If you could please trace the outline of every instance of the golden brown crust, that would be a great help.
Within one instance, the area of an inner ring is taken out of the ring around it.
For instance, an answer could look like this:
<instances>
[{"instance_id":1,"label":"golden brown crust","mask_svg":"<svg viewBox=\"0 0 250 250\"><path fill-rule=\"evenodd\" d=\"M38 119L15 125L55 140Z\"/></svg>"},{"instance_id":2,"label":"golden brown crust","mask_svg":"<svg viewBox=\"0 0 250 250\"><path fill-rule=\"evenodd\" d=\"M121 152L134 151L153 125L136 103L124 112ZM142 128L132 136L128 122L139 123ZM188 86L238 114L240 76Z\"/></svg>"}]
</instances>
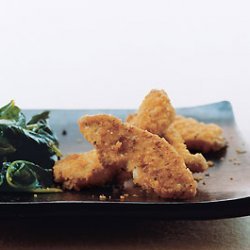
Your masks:
<instances>
[{"instance_id":1,"label":"golden brown crust","mask_svg":"<svg viewBox=\"0 0 250 250\"><path fill-rule=\"evenodd\" d=\"M226 146L226 142L223 136L223 131L218 125L214 124L206 124L198 121L192 118L188 118L181 116L176 116L175 121L174 119L173 125L175 128L181 135L187 145L188 149L193 150L199 151L205 153L212 151L218 151Z\"/></svg>"},{"instance_id":2,"label":"golden brown crust","mask_svg":"<svg viewBox=\"0 0 250 250\"><path fill-rule=\"evenodd\" d=\"M192 154L191 154L187 148L186 144L185 144L183 139L181 136L173 126L174 125L170 125L168 129L166 131L164 135L164 138L172 145L173 145L176 150L184 159L186 166L193 172L201 172L205 171L208 167L208 164L205 158L200 153Z\"/></svg>"},{"instance_id":3,"label":"golden brown crust","mask_svg":"<svg viewBox=\"0 0 250 250\"><path fill-rule=\"evenodd\" d=\"M167 127L172 123L175 117L175 110L172 106L170 100L167 95L165 91L161 90L152 90L144 99L138 110L137 114L131 115L127 118L127 122L131 124L144 130L147 130L154 134L162 136Z\"/></svg>"},{"instance_id":4,"label":"golden brown crust","mask_svg":"<svg viewBox=\"0 0 250 250\"><path fill-rule=\"evenodd\" d=\"M188 199L195 196L197 184L191 173L186 167L183 159L167 141L149 132L127 124L123 124L120 120L112 116L107 115L83 116L79 121L80 129L86 139L95 146L98 152L101 163L105 165L127 166L128 170L133 172L133 181L147 191L153 191L160 196L164 198L181 199Z\"/></svg>"},{"instance_id":5,"label":"golden brown crust","mask_svg":"<svg viewBox=\"0 0 250 250\"><path fill-rule=\"evenodd\" d=\"M103 164L106 166L115 164L118 167L123 167L126 162L126 155L122 153L123 149L123 143L126 139L121 136L126 130L124 126L121 126L121 121L118 119L110 115L97 115L93 116L85 116L79 119L78 123L80 128L81 133L84 135L85 139L95 146L97 149L97 145L102 145L103 150L98 150L98 155L101 162Z\"/></svg>"},{"instance_id":6,"label":"golden brown crust","mask_svg":"<svg viewBox=\"0 0 250 250\"><path fill-rule=\"evenodd\" d=\"M126 119L126 122L131 124L132 125L136 126L135 122L136 124L136 119L135 121L137 114L138 113L133 113L135 114L129 114Z\"/></svg>"},{"instance_id":7,"label":"golden brown crust","mask_svg":"<svg viewBox=\"0 0 250 250\"><path fill-rule=\"evenodd\" d=\"M72 154L67 156L63 159L58 161L53 168L54 174L55 182L62 184L64 188L69 190L73 189L78 191L84 188L96 186L102 186L108 182L112 181L113 176L115 175L116 171L115 169L109 166L105 168L100 162L96 150L93 150L86 153L78 154Z\"/></svg>"},{"instance_id":8,"label":"golden brown crust","mask_svg":"<svg viewBox=\"0 0 250 250\"><path fill-rule=\"evenodd\" d=\"M174 130L174 129L171 125L175 118L175 111L167 95L164 91L157 90L153 90L147 95L140 106L138 111L136 114L132 114L127 117L127 122L142 129L145 129L152 133L153 133L165 138L170 144L174 146L177 151L184 159L185 163L189 169L193 172L201 172L207 169L208 165L204 157L200 154L196 154L194 155L190 153L185 144L184 141L178 131Z\"/></svg>"}]
</instances>

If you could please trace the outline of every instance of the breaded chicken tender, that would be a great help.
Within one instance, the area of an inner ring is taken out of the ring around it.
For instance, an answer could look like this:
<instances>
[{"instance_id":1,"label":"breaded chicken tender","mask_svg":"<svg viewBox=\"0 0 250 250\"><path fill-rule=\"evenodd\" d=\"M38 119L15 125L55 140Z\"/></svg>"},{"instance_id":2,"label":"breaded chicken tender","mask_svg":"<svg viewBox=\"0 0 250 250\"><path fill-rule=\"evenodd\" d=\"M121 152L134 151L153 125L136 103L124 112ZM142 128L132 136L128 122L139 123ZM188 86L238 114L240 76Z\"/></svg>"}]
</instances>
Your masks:
<instances>
[{"instance_id":1,"label":"breaded chicken tender","mask_svg":"<svg viewBox=\"0 0 250 250\"><path fill-rule=\"evenodd\" d=\"M129 116L126 121L130 124L158 135L165 138L170 144L174 146L177 151L184 159L185 163L189 169L193 172L201 172L207 169L208 165L204 157L200 154L196 154L194 155L190 153L185 144L184 141L178 131L177 132L172 125L176 115L175 110L171 104L170 100L167 95L163 90L152 90L145 98L139 108L137 113Z\"/></svg>"},{"instance_id":2,"label":"breaded chicken tender","mask_svg":"<svg viewBox=\"0 0 250 250\"><path fill-rule=\"evenodd\" d=\"M194 197L196 193L197 184L193 177L191 172L186 167L183 159L169 143L164 139L154 134L128 124L124 124L118 119L109 115L97 115L93 116L84 116L79 121L80 130L86 139L96 147L100 160L103 166L112 165L127 167L128 171L133 172L133 181L147 191L153 191L162 198L181 199L188 199Z\"/></svg>"},{"instance_id":3,"label":"breaded chicken tender","mask_svg":"<svg viewBox=\"0 0 250 250\"><path fill-rule=\"evenodd\" d=\"M131 115L126 119L130 124L158 135L161 137L163 136L165 131L174 120L175 116L175 110L172 106L168 97L165 91L161 90L152 90L144 99L138 110L137 114Z\"/></svg>"},{"instance_id":4,"label":"breaded chicken tender","mask_svg":"<svg viewBox=\"0 0 250 250\"><path fill-rule=\"evenodd\" d=\"M211 151L218 151L225 147L226 147L226 141L223 135L223 131L218 125L214 124L206 124L198 121L192 118L188 118L181 116L176 116L176 117L173 123L174 128L179 132L186 144L189 150L195 150L200 152L207 153Z\"/></svg>"},{"instance_id":5,"label":"breaded chicken tender","mask_svg":"<svg viewBox=\"0 0 250 250\"><path fill-rule=\"evenodd\" d=\"M203 156L203 155L199 153L193 154L190 153L182 137L178 132L173 126L174 125L170 125L168 129L166 131L164 135L164 138L172 145L173 145L176 150L184 159L186 166L193 172L201 172L205 171L208 167L208 164L206 160Z\"/></svg>"},{"instance_id":6,"label":"breaded chicken tender","mask_svg":"<svg viewBox=\"0 0 250 250\"><path fill-rule=\"evenodd\" d=\"M63 188L71 190L73 189L77 191L81 190L83 188L97 186L102 186L107 183L111 181L117 170L109 166L104 167L100 162L96 150L93 150L88 152L80 154L72 154L67 156L63 159L58 161L55 165L53 169L55 182L63 184Z\"/></svg>"}]
</instances>

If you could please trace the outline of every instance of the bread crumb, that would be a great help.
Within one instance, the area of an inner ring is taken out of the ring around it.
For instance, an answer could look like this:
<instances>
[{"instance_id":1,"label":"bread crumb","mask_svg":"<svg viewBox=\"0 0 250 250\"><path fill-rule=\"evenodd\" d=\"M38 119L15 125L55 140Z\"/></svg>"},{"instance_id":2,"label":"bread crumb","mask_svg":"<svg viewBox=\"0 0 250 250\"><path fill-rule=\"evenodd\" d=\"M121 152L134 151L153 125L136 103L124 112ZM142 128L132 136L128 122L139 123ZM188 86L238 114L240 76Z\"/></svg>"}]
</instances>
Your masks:
<instances>
[{"instance_id":1,"label":"bread crumb","mask_svg":"<svg viewBox=\"0 0 250 250\"><path fill-rule=\"evenodd\" d=\"M232 164L237 165L241 165L241 162L240 161L236 161Z\"/></svg>"},{"instance_id":2,"label":"bread crumb","mask_svg":"<svg viewBox=\"0 0 250 250\"><path fill-rule=\"evenodd\" d=\"M62 133L63 136L66 136L67 135L67 131L65 130L63 130Z\"/></svg>"},{"instance_id":3,"label":"bread crumb","mask_svg":"<svg viewBox=\"0 0 250 250\"><path fill-rule=\"evenodd\" d=\"M120 200L123 201L125 200L125 196L124 195L120 195Z\"/></svg>"},{"instance_id":4,"label":"bread crumb","mask_svg":"<svg viewBox=\"0 0 250 250\"><path fill-rule=\"evenodd\" d=\"M203 176L195 176L194 178L197 182L201 182L199 181L203 180Z\"/></svg>"},{"instance_id":5,"label":"bread crumb","mask_svg":"<svg viewBox=\"0 0 250 250\"><path fill-rule=\"evenodd\" d=\"M207 160L207 163L209 167L213 167L215 165L213 161L209 160L208 162Z\"/></svg>"},{"instance_id":6,"label":"bread crumb","mask_svg":"<svg viewBox=\"0 0 250 250\"><path fill-rule=\"evenodd\" d=\"M103 195L99 195L99 199L100 201L104 201L108 198L106 196L102 194Z\"/></svg>"},{"instance_id":7,"label":"bread crumb","mask_svg":"<svg viewBox=\"0 0 250 250\"><path fill-rule=\"evenodd\" d=\"M248 152L246 150L236 149L236 153L239 154L244 154Z\"/></svg>"}]
</instances>

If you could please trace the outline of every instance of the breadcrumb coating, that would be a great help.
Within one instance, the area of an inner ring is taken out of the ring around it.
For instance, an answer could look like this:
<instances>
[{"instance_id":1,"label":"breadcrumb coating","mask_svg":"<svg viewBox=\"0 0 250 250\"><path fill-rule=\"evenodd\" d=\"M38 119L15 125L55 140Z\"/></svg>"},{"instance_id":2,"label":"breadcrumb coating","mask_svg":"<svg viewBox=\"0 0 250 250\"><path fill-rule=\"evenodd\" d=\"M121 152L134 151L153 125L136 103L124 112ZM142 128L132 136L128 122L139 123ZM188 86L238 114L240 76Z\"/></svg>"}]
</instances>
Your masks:
<instances>
[{"instance_id":1,"label":"breadcrumb coating","mask_svg":"<svg viewBox=\"0 0 250 250\"><path fill-rule=\"evenodd\" d=\"M108 182L112 181L113 177L116 172L115 168L108 166L104 167L100 162L96 150L93 150L88 152L80 154L72 154L67 156L63 159L58 161L53 168L54 174L55 182L63 184L63 188L70 190L74 189L74 190L78 191L84 188L96 186L102 186Z\"/></svg>"},{"instance_id":2,"label":"breadcrumb coating","mask_svg":"<svg viewBox=\"0 0 250 250\"><path fill-rule=\"evenodd\" d=\"M211 151L218 151L225 147L226 147L226 141L223 135L223 131L218 125L214 124L206 124L202 122L198 122L198 121L192 118L188 118L181 116L176 116L176 117L173 123L174 128L179 132L186 144L189 150L194 150L200 152L207 153Z\"/></svg>"},{"instance_id":3,"label":"breadcrumb coating","mask_svg":"<svg viewBox=\"0 0 250 250\"><path fill-rule=\"evenodd\" d=\"M176 115L175 110L171 104L170 100L167 94L162 90L152 90L145 98L139 107L138 112L127 117L127 122L142 129L148 130L150 132L158 135L165 138L170 144L174 146L177 151L184 159L185 163L189 169L193 172L202 172L208 168L208 165L204 157L200 154L191 154L187 148L181 135L171 125L174 120Z\"/></svg>"},{"instance_id":4,"label":"breadcrumb coating","mask_svg":"<svg viewBox=\"0 0 250 250\"><path fill-rule=\"evenodd\" d=\"M84 116L79 121L80 130L86 139L96 147L100 161L103 166L125 166L129 171L133 172L133 182L149 192L153 191L162 198L179 199L189 199L195 196L196 192L197 184L192 175L189 169L187 169L183 159L171 145L164 139L156 135L149 132L128 124L124 124L118 119L109 115L97 115L93 116Z\"/></svg>"},{"instance_id":5,"label":"breadcrumb coating","mask_svg":"<svg viewBox=\"0 0 250 250\"><path fill-rule=\"evenodd\" d=\"M171 124L168 129L166 131L164 135L164 138L172 145L173 145L176 150L184 159L186 166L193 172L202 172L206 170L209 167L207 162L201 153L191 154L187 148L186 144L185 144L183 139L176 129Z\"/></svg>"},{"instance_id":6,"label":"breadcrumb coating","mask_svg":"<svg viewBox=\"0 0 250 250\"><path fill-rule=\"evenodd\" d=\"M174 120L175 116L175 110L172 106L169 98L165 91L161 90L151 90L150 92L144 99L138 110L137 114L131 115L127 118L127 122L131 124L144 130L147 130L154 134L156 134L162 137L164 134L164 132Z\"/></svg>"}]
</instances>

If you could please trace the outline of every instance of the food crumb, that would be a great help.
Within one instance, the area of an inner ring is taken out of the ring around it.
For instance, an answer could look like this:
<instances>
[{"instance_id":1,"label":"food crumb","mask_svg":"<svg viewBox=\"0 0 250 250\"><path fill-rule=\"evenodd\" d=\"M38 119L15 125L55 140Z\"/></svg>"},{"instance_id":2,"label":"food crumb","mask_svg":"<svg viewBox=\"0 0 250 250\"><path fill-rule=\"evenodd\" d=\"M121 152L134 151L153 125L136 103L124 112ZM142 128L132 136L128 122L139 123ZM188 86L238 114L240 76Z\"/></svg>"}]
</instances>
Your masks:
<instances>
[{"instance_id":1,"label":"food crumb","mask_svg":"<svg viewBox=\"0 0 250 250\"><path fill-rule=\"evenodd\" d=\"M129 197L129 194L125 193L124 195L125 197Z\"/></svg>"},{"instance_id":2,"label":"food crumb","mask_svg":"<svg viewBox=\"0 0 250 250\"><path fill-rule=\"evenodd\" d=\"M233 164L236 165L241 165L241 162L236 160Z\"/></svg>"},{"instance_id":3,"label":"food crumb","mask_svg":"<svg viewBox=\"0 0 250 250\"><path fill-rule=\"evenodd\" d=\"M67 131L65 130L63 130L62 133L63 136L66 136L67 135Z\"/></svg>"},{"instance_id":4,"label":"food crumb","mask_svg":"<svg viewBox=\"0 0 250 250\"><path fill-rule=\"evenodd\" d=\"M211 175L208 173L206 173L205 176L208 177Z\"/></svg>"},{"instance_id":5,"label":"food crumb","mask_svg":"<svg viewBox=\"0 0 250 250\"><path fill-rule=\"evenodd\" d=\"M209 160L208 162L207 160L207 163L209 167L213 167L215 165L213 161Z\"/></svg>"},{"instance_id":6,"label":"food crumb","mask_svg":"<svg viewBox=\"0 0 250 250\"><path fill-rule=\"evenodd\" d=\"M120 195L120 200L123 201L125 200L125 196L124 195Z\"/></svg>"},{"instance_id":7,"label":"food crumb","mask_svg":"<svg viewBox=\"0 0 250 250\"><path fill-rule=\"evenodd\" d=\"M34 194L34 198L37 198L37 194Z\"/></svg>"},{"instance_id":8,"label":"food crumb","mask_svg":"<svg viewBox=\"0 0 250 250\"><path fill-rule=\"evenodd\" d=\"M201 184L206 185L206 183L204 182Z\"/></svg>"},{"instance_id":9,"label":"food crumb","mask_svg":"<svg viewBox=\"0 0 250 250\"><path fill-rule=\"evenodd\" d=\"M104 201L108 198L106 196L102 194L103 195L99 195L99 199L100 201Z\"/></svg>"},{"instance_id":10,"label":"food crumb","mask_svg":"<svg viewBox=\"0 0 250 250\"><path fill-rule=\"evenodd\" d=\"M233 180L233 177L231 177L230 180Z\"/></svg>"},{"instance_id":11,"label":"food crumb","mask_svg":"<svg viewBox=\"0 0 250 250\"><path fill-rule=\"evenodd\" d=\"M134 197L138 197L138 195L136 194L131 195Z\"/></svg>"},{"instance_id":12,"label":"food crumb","mask_svg":"<svg viewBox=\"0 0 250 250\"><path fill-rule=\"evenodd\" d=\"M223 157L221 157L220 160L222 161L226 158Z\"/></svg>"},{"instance_id":13,"label":"food crumb","mask_svg":"<svg viewBox=\"0 0 250 250\"><path fill-rule=\"evenodd\" d=\"M236 149L236 153L239 154L244 154L248 152L246 150Z\"/></svg>"},{"instance_id":14,"label":"food crumb","mask_svg":"<svg viewBox=\"0 0 250 250\"><path fill-rule=\"evenodd\" d=\"M203 180L203 176L195 176L194 178L197 182L201 182L199 181Z\"/></svg>"}]
</instances>

